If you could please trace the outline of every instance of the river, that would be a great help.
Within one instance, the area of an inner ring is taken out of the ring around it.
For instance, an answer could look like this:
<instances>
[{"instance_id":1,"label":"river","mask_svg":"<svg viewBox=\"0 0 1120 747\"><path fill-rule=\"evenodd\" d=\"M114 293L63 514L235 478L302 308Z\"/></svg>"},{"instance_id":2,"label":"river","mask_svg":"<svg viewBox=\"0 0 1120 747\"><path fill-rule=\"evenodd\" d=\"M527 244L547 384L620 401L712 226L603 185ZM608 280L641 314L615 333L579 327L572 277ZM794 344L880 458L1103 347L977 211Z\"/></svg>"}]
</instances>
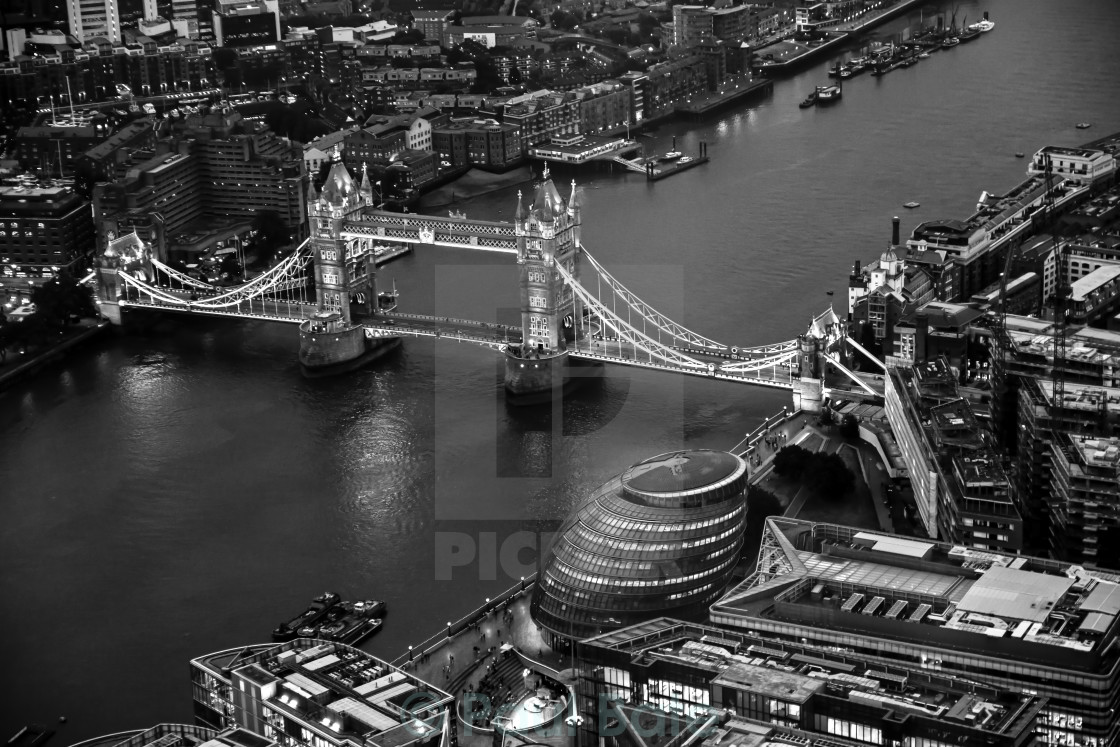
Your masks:
<instances>
[{"instance_id":1,"label":"river","mask_svg":"<svg viewBox=\"0 0 1120 747\"><path fill-rule=\"evenodd\" d=\"M143 335L109 337L0 396L0 659L8 686L0 703L0 734L10 735L24 723L69 717L56 740L67 743L106 732L192 718L187 660L213 650L266 640L272 627L328 588L352 598L384 598L390 609L383 630L364 647L389 659L532 570L535 531L548 531L586 491L640 458L675 448L730 448L765 417L789 404L788 393L650 372L614 369L555 413L506 407L495 354L468 345L408 339L398 355L350 376L309 382L297 372L295 330L279 324L167 318ZM923 219L967 217L981 190L1001 191L1023 179L1026 162L1013 156L1048 144L1075 145L1119 129L1120 5L1113 0L963 0L956 13L973 21L987 10L997 25L992 33L879 79L863 75L845 84L843 100L831 108L800 110L796 104L825 77L826 61L776 84L772 95L699 122L665 123L646 144L666 151L673 135L687 153L706 140L713 162L651 185L638 174L584 173L584 244L637 294L696 331L733 345L789 340L832 302L842 314L851 263L876 258L889 239L891 216L901 215L904 233ZM420 252L383 269L401 290L401 310L489 320L509 319L518 297L514 267L506 255L437 250ZM510 219L517 190L504 190L455 206L475 218ZM883 39L907 24L900 18L874 32Z\"/></svg>"}]
</instances>

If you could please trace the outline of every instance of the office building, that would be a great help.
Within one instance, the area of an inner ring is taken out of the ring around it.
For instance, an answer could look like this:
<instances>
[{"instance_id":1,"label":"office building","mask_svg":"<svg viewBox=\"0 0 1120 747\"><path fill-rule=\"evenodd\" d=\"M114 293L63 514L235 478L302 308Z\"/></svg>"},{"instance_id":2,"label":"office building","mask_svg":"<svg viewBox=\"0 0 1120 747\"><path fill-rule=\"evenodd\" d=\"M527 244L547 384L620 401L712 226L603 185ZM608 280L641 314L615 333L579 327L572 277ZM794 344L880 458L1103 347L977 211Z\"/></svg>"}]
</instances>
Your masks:
<instances>
[{"instance_id":1,"label":"office building","mask_svg":"<svg viewBox=\"0 0 1120 747\"><path fill-rule=\"evenodd\" d=\"M194 715L200 724L217 729L237 727L286 747L352 747L356 745L381 745L387 747L451 747L453 696L354 647L306 638L282 644L268 644L236 648L196 658L190 664L194 698Z\"/></svg>"},{"instance_id":2,"label":"office building","mask_svg":"<svg viewBox=\"0 0 1120 747\"><path fill-rule=\"evenodd\" d=\"M412 10L413 28L422 32L424 39L434 42L441 46L448 46L449 39L448 37L452 19L454 15L454 10Z\"/></svg>"},{"instance_id":3,"label":"office building","mask_svg":"<svg viewBox=\"0 0 1120 747\"><path fill-rule=\"evenodd\" d=\"M216 0L211 17L215 44L220 47L237 48L273 44L281 38L280 15L276 0Z\"/></svg>"},{"instance_id":4,"label":"office building","mask_svg":"<svg viewBox=\"0 0 1120 747\"><path fill-rule=\"evenodd\" d=\"M1109 482L1115 457L1114 440L1120 433L1120 332L1071 325L1062 333L1050 321L1008 315L1006 353L1002 358L993 347L993 387L1009 392L1008 401L996 415L1002 432L1010 436L1009 448L1015 453L1018 490L1031 523L1046 530L1036 538L1034 551L1047 552L1068 562L1120 570L1120 506L1115 485Z\"/></svg>"},{"instance_id":5,"label":"office building","mask_svg":"<svg viewBox=\"0 0 1120 747\"><path fill-rule=\"evenodd\" d=\"M525 155L530 147L547 141L553 137L580 134L580 101L574 94L544 90L540 90L512 98L506 102L502 121L518 127L521 139L521 152Z\"/></svg>"},{"instance_id":6,"label":"office building","mask_svg":"<svg viewBox=\"0 0 1120 747\"><path fill-rule=\"evenodd\" d=\"M71 747L169 747L173 744L177 747L275 747L276 743L262 738L245 730L233 728L220 731L199 726L168 723L162 723L151 728L138 732L130 731L88 739L71 745Z\"/></svg>"},{"instance_id":7,"label":"office building","mask_svg":"<svg viewBox=\"0 0 1120 747\"><path fill-rule=\"evenodd\" d=\"M22 186L0 186L0 303L19 303L30 297L32 289L48 281L63 270L77 277L84 269L93 252L93 224L89 202L67 187L26 185Z\"/></svg>"},{"instance_id":8,"label":"office building","mask_svg":"<svg viewBox=\"0 0 1120 747\"><path fill-rule=\"evenodd\" d=\"M95 37L104 37L115 43L121 41L121 28L117 0L67 0L67 18L70 32L80 43Z\"/></svg>"},{"instance_id":9,"label":"office building","mask_svg":"<svg viewBox=\"0 0 1120 747\"><path fill-rule=\"evenodd\" d=\"M960 395L957 375L943 358L888 369L885 392L885 407L890 425L906 463L920 518L928 536L983 550L1017 552L1023 549L1023 519L1017 505L1017 495L994 446L994 436L977 420L970 403Z\"/></svg>"},{"instance_id":10,"label":"office building","mask_svg":"<svg viewBox=\"0 0 1120 747\"><path fill-rule=\"evenodd\" d=\"M1037 743L1033 732L1045 699L1037 696L973 682L966 689L944 677L930 677L918 667L874 662L832 647L667 618L657 618L579 642L580 665L578 746L600 745L603 737L636 747L653 747L668 740L709 745L953 745L959 744L1028 747Z\"/></svg>"},{"instance_id":11,"label":"office building","mask_svg":"<svg viewBox=\"0 0 1120 747\"><path fill-rule=\"evenodd\" d=\"M634 623L662 614L684 617L701 615L709 604L721 595L739 558L745 530L747 464L731 453L699 450L669 453L641 461L596 490L575 509L559 529L534 594L531 609L534 621L548 632L555 644Z\"/></svg>"},{"instance_id":12,"label":"office building","mask_svg":"<svg viewBox=\"0 0 1120 747\"><path fill-rule=\"evenodd\" d=\"M1120 692L1120 659L1116 652L1120 598L1120 576L1052 560L972 549L961 545L878 534L841 526L774 517L767 519L756 571L710 607L711 620L719 627L831 650L861 665L888 672L895 666L917 671L913 680L940 681L959 691L977 683L998 689L1046 698L1036 725L1041 744L1104 747L1118 743L1120 727L1114 711ZM954 738L910 744L988 744L984 741Z\"/></svg>"},{"instance_id":13,"label":"office building","mask_svg":"<svg viewBox=\"0 0 1120 747\"><path fill-rule=\"evenodd\" d=\"M497 170L501 170L521 162L522 158L519 131L515 125L490 119L470 119L466 120L453 120L432 128L433 149L439 153L441 160L453 167L469 166Z\"/></svg>"}]
</instances>

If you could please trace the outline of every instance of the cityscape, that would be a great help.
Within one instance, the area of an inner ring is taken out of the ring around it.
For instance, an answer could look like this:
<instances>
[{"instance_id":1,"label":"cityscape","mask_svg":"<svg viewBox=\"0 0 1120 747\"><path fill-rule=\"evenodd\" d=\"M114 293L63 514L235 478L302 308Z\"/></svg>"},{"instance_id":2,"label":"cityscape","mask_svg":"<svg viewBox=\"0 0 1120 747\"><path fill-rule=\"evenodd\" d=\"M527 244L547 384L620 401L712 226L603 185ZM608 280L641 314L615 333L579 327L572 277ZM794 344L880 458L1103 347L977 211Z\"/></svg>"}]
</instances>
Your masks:
<instances>
[{"instance_id":1,"label":"cityscape","mask_svg":"<svg viewBox=\"0 0 1120 747\"><path fill-rule=\"evenodd\" d=\"M1089 0L1076 10L1050 0L849 0L680 3L634 0L7 0L0 9L0 585L1 656L13 687L0 711L8 744L95 747L766 747L1120 746L1120 386L1113 363L1120 352L1120 100L1115 97L1120 6Z\"/></svg>"}]
</instances>

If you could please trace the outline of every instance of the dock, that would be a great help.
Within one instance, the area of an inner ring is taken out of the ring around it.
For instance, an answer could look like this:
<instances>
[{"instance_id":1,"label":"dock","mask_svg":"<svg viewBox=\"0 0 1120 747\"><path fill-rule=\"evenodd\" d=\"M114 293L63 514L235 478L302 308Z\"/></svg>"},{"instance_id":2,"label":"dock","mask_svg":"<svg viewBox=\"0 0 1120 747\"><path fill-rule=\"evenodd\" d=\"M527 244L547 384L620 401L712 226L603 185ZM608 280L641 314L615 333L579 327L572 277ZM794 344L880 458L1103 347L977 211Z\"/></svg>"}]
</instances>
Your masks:
<instances>
[{"instance_id":1,"label":"dock","mask_svg":"<svg viewBox=\"0 0 1120 747\"><path fill-rule=\"evenodd\" d=\"M824 56L845 45L865 31L921 6L922 0L902 0L901 2L885 7L874 8L858 18L822 29L832 36L827 41L812 46L784 38L758 48L756 52L765 58L758 70L767 76L790 71Z\"/></svg>"},{"instance_id":2,"label":"dock","mask_svg":"<svg viewBox=\"0 0 1120 747\"><path fill-rule=\"evenodd\" d=\"M684 102L676 105L676 112L693 116L701 116L730 105L757 94L768 94L772 92L773 86L772 78L755 78L749 80L725 86L720 90L700 95L691 96Z\"/></svg>"},{"instance_id":3,"label":"dock","mask_svg":"<svg viewBox=\"0 0 1120 747\"><path fill-rule=\"evenodd\" d=\"M647 167L646 175L648 181L657 181L708 162L710 158L706 155L693 157L688 161L684 161L678 160L663 164L659 166L654 166L652 159L647 162Z\"/></svg>"}]
</instances>

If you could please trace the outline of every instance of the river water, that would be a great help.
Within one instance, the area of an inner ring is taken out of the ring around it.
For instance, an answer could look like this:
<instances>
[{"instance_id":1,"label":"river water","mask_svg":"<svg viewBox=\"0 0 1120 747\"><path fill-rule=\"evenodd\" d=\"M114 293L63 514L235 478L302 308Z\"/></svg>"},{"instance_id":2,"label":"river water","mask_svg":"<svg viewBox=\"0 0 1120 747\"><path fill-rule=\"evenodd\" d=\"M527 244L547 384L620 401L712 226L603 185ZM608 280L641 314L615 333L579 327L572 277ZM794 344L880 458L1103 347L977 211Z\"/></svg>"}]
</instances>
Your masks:
<instances>
[{"instance_id":1,"label":"river water","mask_svg":"<svg viewBox=\"0 0 1120 747\"><path fill-rule=\"evenodd\" d=\"M728 448L789 401L788 393L616 368L554 413L508 408L502 397L499 360L485 349L409 339L393 358L341 379L307 381L297 372L295 329L277 324L169 318L142 335L109 337L0 396L0 656L7 686L0 700L0 735L9 736L23 723L69 717L60 737L65 743L111 731L191 718L187 660L203 653L267 639L270 628L325 589L389 602L385 628L364 647L389 659L532 570L536 532L548 532L580 495L640 458L682 446ZM850 81L836 107L801 110L796 105L825 75L826 61L776 85L772 95L701 122L665 124L646 144L667 151L672 135L687 153L706 140L713 162L652 185L636 174L584 173L584 245L638 294L693 329L729 344L759 344L792 338L833 301L843 315L847 273L854 259L874 259L889 240L890 217L901 214L905 233L922 219L966 217L982 189L1002 191L1023 178L1026 162L1013 156L1048 144L1075 145L1120 128L1120 5L1113 0L963 0L957 20L990 11L996 31L879 79L864 76ZM517 299L516 275L508 255L424 250L383 270L401 290L402 310L488 320L512 320ZM516 203L514 189L457 205L472 218L510 219ZM882 39L906 26L901 18L875 32ZM553 174L566 195L572 174Z\"/></svg>"}]
</instances>

